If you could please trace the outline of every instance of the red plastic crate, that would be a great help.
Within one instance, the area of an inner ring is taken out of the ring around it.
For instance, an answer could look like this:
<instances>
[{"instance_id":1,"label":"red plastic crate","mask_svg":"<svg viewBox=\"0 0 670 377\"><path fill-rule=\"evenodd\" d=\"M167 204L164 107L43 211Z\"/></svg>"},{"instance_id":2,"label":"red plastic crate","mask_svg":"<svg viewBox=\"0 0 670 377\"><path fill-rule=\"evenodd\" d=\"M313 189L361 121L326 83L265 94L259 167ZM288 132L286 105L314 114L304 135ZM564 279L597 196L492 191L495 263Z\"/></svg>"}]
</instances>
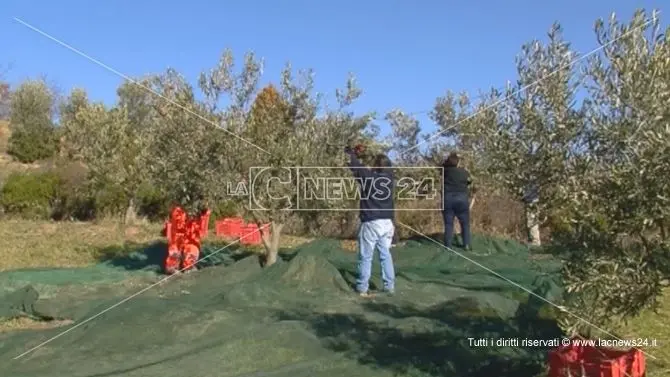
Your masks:
<instances>
[{"instance_id":1,"label":"red plastic crate","mask_svg":"<svg viewBox=\"0 0 670 377\"><path fill-rule=\"evenodd\" d=\"M215 228L215 232L217 236L221 237L225 237L236 238L241 236L241 230L244 225L244 220L241 218L224 218L224 219L216 221Z\"/></svg>"},{"instance_id":2,"label":"red plastic crate","mask_svg":"<svg viewBox=\"0 0 670 377\"><path fill-rule=\"evenodd\" d=\"M636 349L632 349L624 351L594 346L579 344L573 339L572 345L566 346L561 346L549 352L549 377L564 377L568 376L591 377L645 377L645 363L644 354L640 351Z\"/></svg>"},{"instance_id":3,"label":"red plastic crate","mask_svg":"<svg viewBox=\"0 0 670 377\"><path fill-rule=\"evenodd\" d=\"M222 237L223 235L225 225L224 224L224 220L216 220L215 223L215 235L218 237Z\"/></svg>"},{"instance_id":4,"label":"red plastic crate","mask_svg":"<svg viewBox=\"0 0 670 377\"><path fill-rule=\"evenodd\" d=\"M240 243L244 245L256 245L262 242L261 239L261 235L256 224L248 224L241 227Z\"/></svg>"},{"instance_id":5,"label":"red plastic crate","mask_svg":"<svg viewBox=\"0 0 670 377\"><path fill-rule=\"evenodd\" d=\"M172 227L170 223L170 222L167 221L164 223L163 234L169 241L171 239L172 235Z\"/></svg>"},{"instance_id":6,"label":"red plastic crate","mask_svg":"<svg viewBox=\"0 0 670 377\"><path fill-rule=\"evenodd\" d=\"M206 210L200 217L200 238L204 238L208 235L209 221L211 213L211 210Z\"/></svg>"},{"instance_id":7,"label":"red plastic crate","mask_svg":"<svg viewBox=\"0 0 670 377\"><path fill-rule=\"evenodd\" d=\"M262 239L261 232L256 224L251 224L251 223L242 227L241 231L242 231L240 243L246 245L257 245L262 243ZM263 227L263 232L270 227Z\"/></svg>"}]
</instances>

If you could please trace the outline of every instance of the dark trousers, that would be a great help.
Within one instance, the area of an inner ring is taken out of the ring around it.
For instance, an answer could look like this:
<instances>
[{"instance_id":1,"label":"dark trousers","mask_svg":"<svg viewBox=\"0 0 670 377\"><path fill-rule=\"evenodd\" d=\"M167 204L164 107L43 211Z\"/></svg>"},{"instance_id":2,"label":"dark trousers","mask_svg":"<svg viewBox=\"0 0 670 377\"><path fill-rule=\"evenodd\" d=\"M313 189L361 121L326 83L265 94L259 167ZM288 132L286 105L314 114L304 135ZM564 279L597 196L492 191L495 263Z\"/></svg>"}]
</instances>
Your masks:
<instances>
[{"instance_id":1,"label":"dark trousers","mask_svg":"<svg viewBox=\"0 0 670 377\"><path fill-rule=\"evenodd\" d=\"M458 220L462 230L463 246L466 247L470 246L471 238L470 231L469 204L468 195L465 193L445 193L443 215L445 229L444 236L444 240L445 246L450 247L453 239L454 221L455 216Z\"/></svg>"}]
</instances>

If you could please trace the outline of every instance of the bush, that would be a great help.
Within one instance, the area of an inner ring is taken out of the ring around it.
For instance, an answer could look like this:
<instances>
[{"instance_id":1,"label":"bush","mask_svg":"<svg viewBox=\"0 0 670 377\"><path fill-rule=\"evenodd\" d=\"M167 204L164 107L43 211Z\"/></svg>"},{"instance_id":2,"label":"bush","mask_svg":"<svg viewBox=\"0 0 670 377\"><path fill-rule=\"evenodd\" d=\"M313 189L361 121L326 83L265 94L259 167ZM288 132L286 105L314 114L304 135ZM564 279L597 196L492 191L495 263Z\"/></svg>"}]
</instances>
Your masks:
<instances>
[{"instance_id":1,"label":"bush","mask_svg":"<svg viewBox=\"0 0 670 377\"><path fill-rule=\"evenodd\" d=\"M95 204L89 193L87 181L88 170L82 164L74 162L57 159L46 164L45 165L46 172L57 175L60 180L60 192L54 204L52 216L54 220L73 220L88 221L93 219L95 215Z\"/></svg>"},{"instance_id":2,"label":"bush","mask_svg":"<svg viewBox=\"0 0 670 377\"><path fill-rule=\"evenodd\" d=\"M10 135L8 142L7 153L13 157L18 161L24 163L30 163L52 157L55 153L57 146L56 140L53 136L53 131L50 125L43 125L39 131L20 129L13 129Z\"/></svg>"},{"instance_id":3,"label":"bush","mask_svg":"<svg viewBox=\"0 0 670 377\"><path fill-rule=\"evenodd\" d=\"M169 216L170 207L169 204L169 200L157 189L151 185L144 185L139 189L137 197L137 207L138 215L145 217L151 221L160 221Z\"/></svg>"},{"instance_id":4,"label":"bush","mask_svg":"<svg viewBox=\"0 0 670 377\"><path fill-rule=\"evenodd\" d=\"M100 219L107 216L116 217L125 214L129 199L126 193L120 185L112 183L108 184L92 187L92 199L95 205L95 218Z\"/></svg>"},{"instance_id":5,"label":"bush","mask_svg":"<svg viewBox=\"0 0 670 377\"><path fill-rule=\"evenodd\" d=\"M51 172L45 172L41 173L14 173L9 176L5 182L0 193L0 205L5 213L22 217L28 219L48 219L52 217L53 209L61 191L61 180L58 175Z\"/></svg>"}]
</instances>

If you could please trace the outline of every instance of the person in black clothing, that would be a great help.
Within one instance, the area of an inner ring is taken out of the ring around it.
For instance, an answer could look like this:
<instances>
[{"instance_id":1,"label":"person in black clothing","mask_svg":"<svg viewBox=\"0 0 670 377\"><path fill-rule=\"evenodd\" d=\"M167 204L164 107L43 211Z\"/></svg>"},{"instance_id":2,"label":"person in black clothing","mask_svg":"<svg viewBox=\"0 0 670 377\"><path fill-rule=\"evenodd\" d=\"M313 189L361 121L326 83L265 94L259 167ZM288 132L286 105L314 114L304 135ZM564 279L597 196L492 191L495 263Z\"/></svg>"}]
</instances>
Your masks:
<instances>
[{"instance_id":1,"label":"person in black clothing","mask_svg":"<svg viewBox=\"0 0 670 377\"><path fill-rule=\"evenodd\" d=\"M469 250L471 246L469 199L468 190L471 183L470 177L468 171L458 166L459 162L459 158L456 153L451 153L443 163L443 215L445 231L444 234L444 243L446 247L451 247L453 237L454 217L457 218L462 229L463 247Z\"/></svg>"},{"instance_id":2,"label":"person in black clothing","mask_svg":"<svg viewBox=\"0 0 670 377\"><path fill-rule=\"evenodd\" d=\"M345 153L349 154L350 160L349 165L354 176L358 182L361 197L359 217L361 222L358 237L358 278L356 282L356 290L363 297L368 297L369 282L371 275L373 253L378 249L384 291L393 295L395 286L395 274L393 260L390 250L395 230L393 221L394 217L394 208L393 197L394 179L389 158L383 154L377 155L375 159L375 168L371 169L364 166L358 159L355 152L350 148L345 148Z\"/></svg>"}]
</instances>

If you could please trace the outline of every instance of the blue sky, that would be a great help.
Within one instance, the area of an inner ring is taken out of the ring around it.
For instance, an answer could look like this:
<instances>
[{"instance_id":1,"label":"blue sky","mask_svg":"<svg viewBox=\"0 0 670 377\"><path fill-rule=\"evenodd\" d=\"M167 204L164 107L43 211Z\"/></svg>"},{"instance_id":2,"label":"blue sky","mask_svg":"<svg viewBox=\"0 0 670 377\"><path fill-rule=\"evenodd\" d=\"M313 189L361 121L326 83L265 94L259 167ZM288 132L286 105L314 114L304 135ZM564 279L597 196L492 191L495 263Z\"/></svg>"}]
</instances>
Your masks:
<instances>
[{"instance_id":1,"label":"blue sky","mask_svg":"<svg viewBox=\"0 0 670 377\"><path fill-rule=\"evenodd\" d=\"M301 1L213 1L123 0L100 2L65 0L57 1L3 0L0 6L0 33L3 37L0 64L11 63L11 69L6 75L13 85L23 79L45 75L66 93L74 87L85 87L91 98L114 104L116 88L124 79L13 20L18 18L124 74L132 77L164 71L168 67L175 68L195 83L200 72L214 66L224 48L231 48L239 59L250 49L265 59L264 82L276 81L285 63L291 61L294 68L314 68L317 90L327 93L330 102L334 101L334 89L343 86L349 71L356 75L364 94L354 108L359 112L376 111L380 114L397 107L416 114L425 131L433 127L426 113L446 90L477 92L515 79L514 58L523 43L536 38L545 39L547 30L555 20L562 24L566 38L581 55L597 47L593 29L594 21L613 12L627 21L636 8L668 10L661 8L661 1L601 0L570 0L547 2L520 0L496 1L383 1L379 0Z\"/></svg>"}]
</instances>

